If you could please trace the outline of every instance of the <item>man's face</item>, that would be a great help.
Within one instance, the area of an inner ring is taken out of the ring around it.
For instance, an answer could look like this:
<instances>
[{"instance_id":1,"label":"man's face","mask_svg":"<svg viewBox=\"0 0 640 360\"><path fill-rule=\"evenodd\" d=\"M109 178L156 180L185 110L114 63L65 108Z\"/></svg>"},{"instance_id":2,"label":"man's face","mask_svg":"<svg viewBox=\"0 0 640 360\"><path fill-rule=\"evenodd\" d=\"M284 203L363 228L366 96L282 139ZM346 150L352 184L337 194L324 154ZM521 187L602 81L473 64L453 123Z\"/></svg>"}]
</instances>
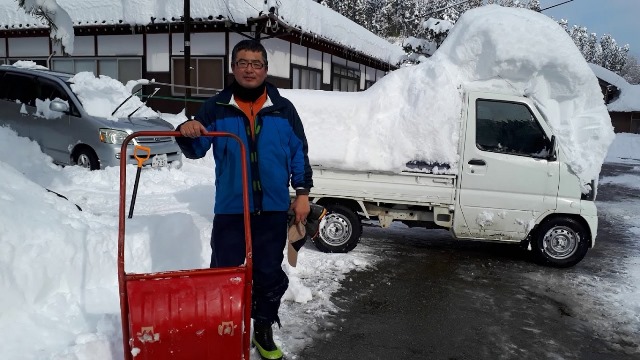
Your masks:
<instances>
[{"instance_id":1,"label":"man's face","mask_svg":"<svg viewBox=\"0 0 640 360\"><path fill-rule=\"evenodd\" d=\"M232 71L237 82L242 86L246 88L256 88L264 82L267 76L267 67L263 60L261 52L255 52L247 50L240 50L236 55L235 63L232 64ZM261 69L256 68L262 65Z\"/></svg>"}]
</instances>

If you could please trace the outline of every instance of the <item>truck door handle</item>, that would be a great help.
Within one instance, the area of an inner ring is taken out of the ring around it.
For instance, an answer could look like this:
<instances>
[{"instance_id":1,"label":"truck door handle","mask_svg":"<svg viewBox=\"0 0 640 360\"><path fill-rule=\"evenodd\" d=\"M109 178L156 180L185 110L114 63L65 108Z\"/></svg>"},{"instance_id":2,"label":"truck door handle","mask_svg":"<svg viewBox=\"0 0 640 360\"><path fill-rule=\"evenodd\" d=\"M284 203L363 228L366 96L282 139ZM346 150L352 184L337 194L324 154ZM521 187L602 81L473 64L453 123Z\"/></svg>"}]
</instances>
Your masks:
<instances>
[{"instance_id":1,"label":"truck door handle","mask_svg":"<svg viewBox=\"0 0 640 360\"><path fill-rule=\"evenodd\" d=\"M486 166L486 162L484 160L478 159L471 159L468 163L469 165L473 165Z\"/></svg>"}]
</instances>

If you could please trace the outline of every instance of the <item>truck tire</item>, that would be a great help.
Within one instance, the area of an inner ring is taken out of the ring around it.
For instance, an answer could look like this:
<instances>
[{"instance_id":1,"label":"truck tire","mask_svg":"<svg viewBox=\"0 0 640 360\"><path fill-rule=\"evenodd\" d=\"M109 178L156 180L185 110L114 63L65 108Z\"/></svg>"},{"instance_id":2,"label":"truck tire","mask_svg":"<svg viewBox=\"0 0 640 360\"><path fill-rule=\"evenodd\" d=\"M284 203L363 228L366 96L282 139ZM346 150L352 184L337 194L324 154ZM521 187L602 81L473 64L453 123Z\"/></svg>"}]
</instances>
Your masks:
<instances>
[{"instance_id":1,"label":"truck tire","mask_svg":"<svg viewBox=\"0 0 640 360\"><path fill-rule=\"evenodd\" d=\"M581 223L571 218L553 218L542 223L536 231L531 241L531 247L537 261L542 264L553 267L564 268L573 266L582 260L588 251L590 240L589 234Z\"/></svg>"},{"instance_id":2,"label":"truck tire","mask_svg":"<svg viewBox=\"0 0 640 360\"><path fill-rule=\"evenodd\" d=\"M362 232L362 225L357 214L352 210L345 206L337 204L326 205L327 213L320 223L319 235L313 241L317 249L326 253L346 253L354 249L357 245L360 239Z\"/></svg>"},{"instance_id":3,"label":"truck tire","mask_svg":"<svg viewBox=\"0 0 640 360\"><path fill-rule=\"evenodd\" d=\"M73 159L74 163L79 166L92 170L96 170L100 169L100 165L99 160L92 148L82 147L75 152Z\"/></svg>"}]
</instances>

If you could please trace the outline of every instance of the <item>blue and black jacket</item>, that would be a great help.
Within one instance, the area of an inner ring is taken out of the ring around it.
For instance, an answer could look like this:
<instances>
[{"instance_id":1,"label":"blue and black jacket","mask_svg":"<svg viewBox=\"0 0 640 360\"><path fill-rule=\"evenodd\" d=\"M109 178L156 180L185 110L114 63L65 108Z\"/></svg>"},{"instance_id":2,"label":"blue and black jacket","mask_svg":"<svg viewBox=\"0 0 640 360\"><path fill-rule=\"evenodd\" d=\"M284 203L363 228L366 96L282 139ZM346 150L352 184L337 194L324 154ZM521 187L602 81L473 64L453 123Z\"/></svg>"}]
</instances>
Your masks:
<instances>
[{"instance_id":1,"label":"blue and black jacket","mask_svg":"<svg viewBox=\"0 0 640 360\"><path fill-rule=\"evenodd\" d=\"M307 154L308 146L302 123L292 103L281 95L273 85L267 83L267 100L263 107L257 114L255 121L255 141L251 138L250 121L233 100L231 89L227 87L222 92L206 101L199 110L196 119L203 124L207 131L219 131L233 133L241 138L247 150L247 163L249 168L250 212L269 211L287 211L290 205L289 184L300 193L307 193L313 185L312 172ZM218 214L242 214L242 177L239 145L234 139L226 137L201 137L197 138L177 137L176 141L187 158L194 159L202 158L212 146L216 165L215 170L216 194L214 212Z\"/></svg>"}]
</instances>

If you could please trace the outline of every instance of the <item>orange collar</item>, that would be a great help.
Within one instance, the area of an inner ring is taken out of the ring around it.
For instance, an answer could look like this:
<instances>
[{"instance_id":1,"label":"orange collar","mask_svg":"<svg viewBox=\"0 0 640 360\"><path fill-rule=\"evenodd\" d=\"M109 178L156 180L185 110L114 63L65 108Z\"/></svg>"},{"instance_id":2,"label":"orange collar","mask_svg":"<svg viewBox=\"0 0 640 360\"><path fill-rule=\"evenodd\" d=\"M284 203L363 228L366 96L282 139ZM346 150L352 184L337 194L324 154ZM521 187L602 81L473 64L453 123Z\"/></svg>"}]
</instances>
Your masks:
<instances>
[{"instance_id":1,"label":"orange collar","mask_svg":"<svg viewBox=\"0 0 640 360\"><path fill-rule=\"evenodd\" d=\"M251 126L251 134L253 138L255 135L255 121L257 114L262 107L266 103L267 98L266 87L265 90L261 96L253 102L242 99L234 96L234 99L238 106L248 118Z\"/></svg>"}]
</instances>

